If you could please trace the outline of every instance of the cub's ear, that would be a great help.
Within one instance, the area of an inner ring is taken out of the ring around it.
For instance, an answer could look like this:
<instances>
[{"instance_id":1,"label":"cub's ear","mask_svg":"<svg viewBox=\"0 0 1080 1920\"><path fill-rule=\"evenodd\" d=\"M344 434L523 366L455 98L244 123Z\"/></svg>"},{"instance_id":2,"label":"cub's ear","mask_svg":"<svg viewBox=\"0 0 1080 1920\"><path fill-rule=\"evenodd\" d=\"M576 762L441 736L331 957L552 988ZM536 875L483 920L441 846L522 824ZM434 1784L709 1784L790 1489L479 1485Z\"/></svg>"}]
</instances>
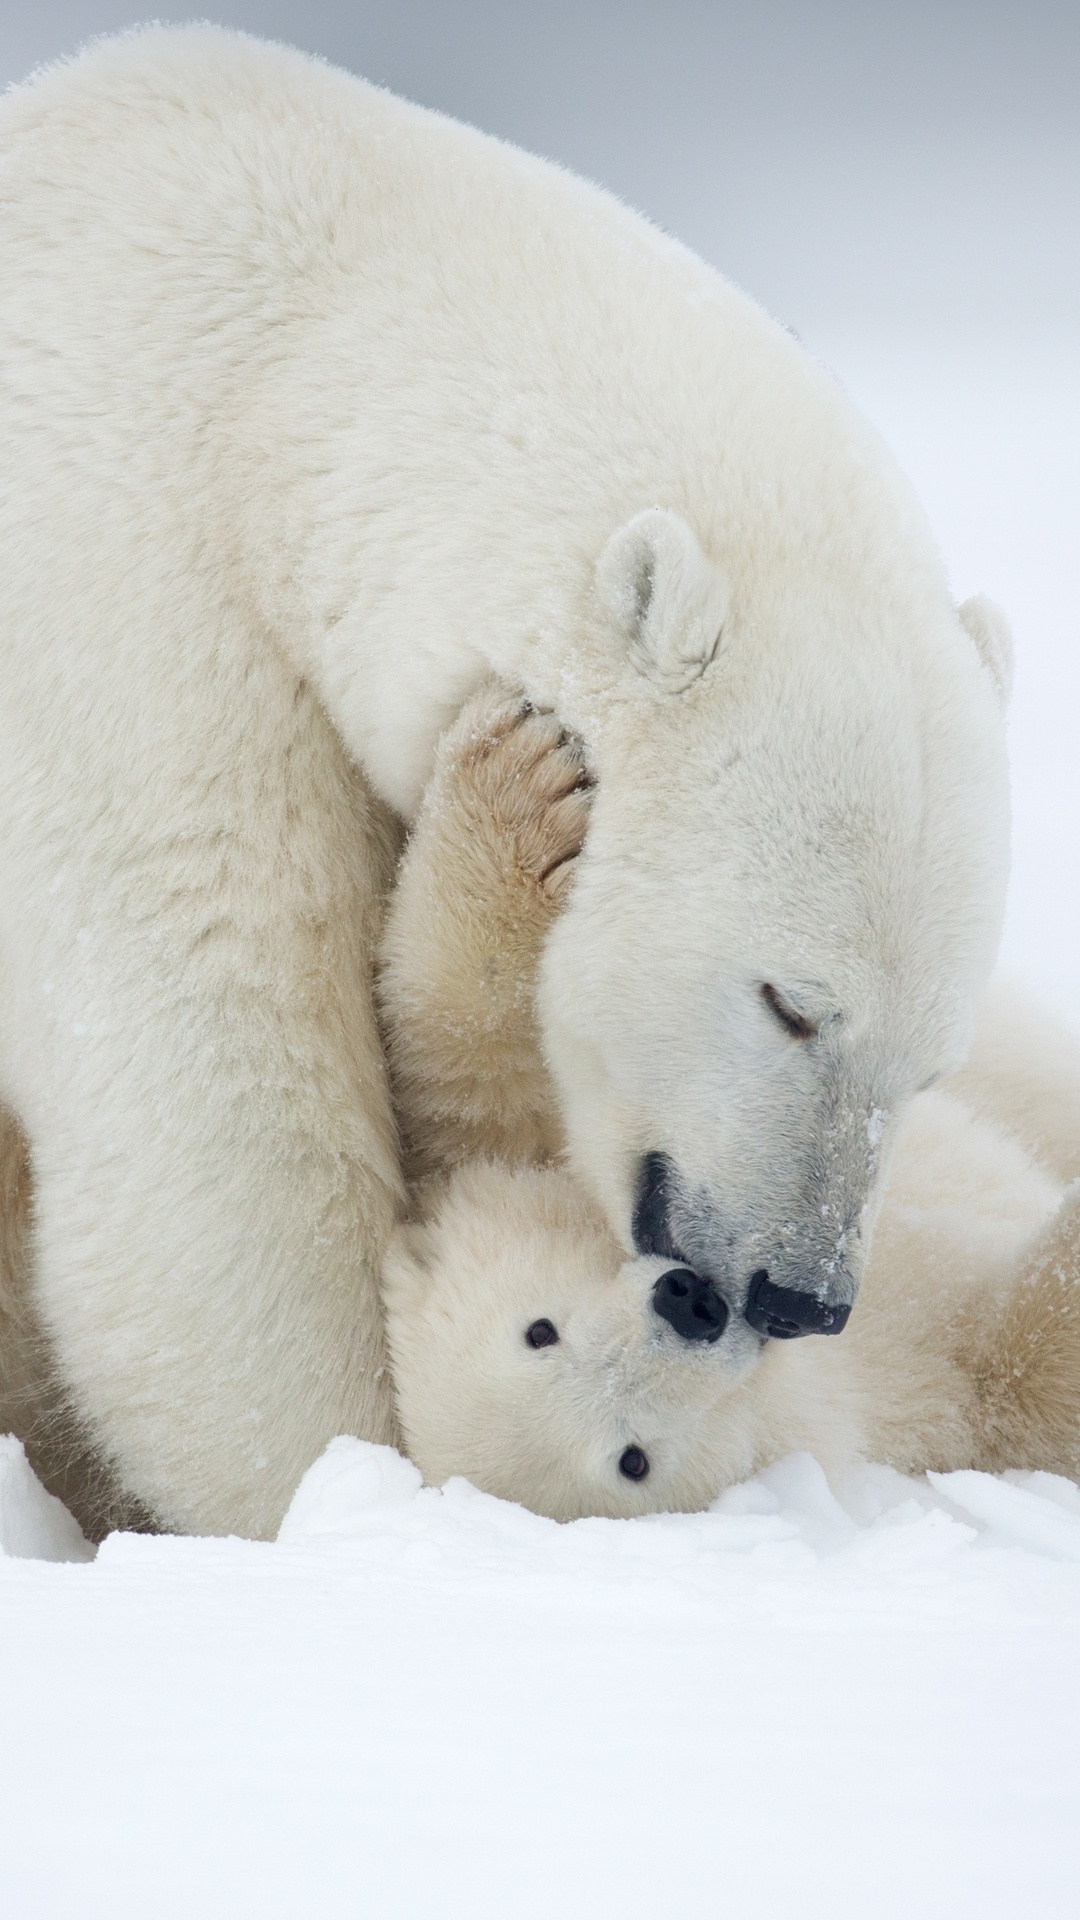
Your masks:
<instances>
[{"instance_id":1,"label":"cub's ear","mask_svg":"<svg viewBox=\"0 0 1080 1920\"><path fill-rule=\"evenodd\" d=\"M730 605L729 587L719 570L706 558L689 526L674 512L652 507L637 515L610 537L596 568L599 597L627 642L629 655L636 669L666 692L682 692L698 678L714 656Z\"/></svg>"},{"instance_id":2,"label":"cub's ear","mask_svg":"<svg viewBox=\"0 0 1080 1920\"><path fill-rule=\"evenodd\" d=\"M967 599L957 609L961 623L972 640L992 680L1003 708L1007 706L1011 694L1013 673L1013 640L1006 618L999 608L983 595Z\"/></svg>"}]
</instances>

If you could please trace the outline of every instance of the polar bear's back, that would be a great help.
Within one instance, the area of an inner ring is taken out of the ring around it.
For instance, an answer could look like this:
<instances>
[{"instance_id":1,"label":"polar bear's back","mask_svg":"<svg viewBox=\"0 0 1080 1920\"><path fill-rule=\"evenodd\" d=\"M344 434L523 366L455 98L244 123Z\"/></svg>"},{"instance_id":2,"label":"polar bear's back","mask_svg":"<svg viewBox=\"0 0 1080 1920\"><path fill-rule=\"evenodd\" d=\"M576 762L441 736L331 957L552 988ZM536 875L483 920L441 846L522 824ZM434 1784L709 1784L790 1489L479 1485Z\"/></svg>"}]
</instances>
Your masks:
<instances>
[{"instance_id":1,"label":"polar bear's back","mask_svg":"<svg viewBox=\"0 0 1080 1920\"><path fill-rule=\"evenodd\" d=\"M378 718L350 720L350 741L386 798L407 809L416 802L435 738L477 676L476 657L498 654L508 669L551 636L552 678L565 672L565 633L587 630L594 558L615 525L658 501L684 514L730 574L764 644L818 598L830 632L840 598L863 646L874 645L883 605L896 609L889 646L930 629L939 648L944 579L920 514L882 447L820 367L734 287L612 197L552 166L293 52L211 29L151 30L102 44L10 97L0 112L7 181L0 283L14 385L33 394L36 421L51 398L57 440L184 519L294 646L315 645L347 608L368 659L394 662L355 702L379 705ZM428 641L415 663L401 637L419 633Z\"/></svg>"}]
</instances>

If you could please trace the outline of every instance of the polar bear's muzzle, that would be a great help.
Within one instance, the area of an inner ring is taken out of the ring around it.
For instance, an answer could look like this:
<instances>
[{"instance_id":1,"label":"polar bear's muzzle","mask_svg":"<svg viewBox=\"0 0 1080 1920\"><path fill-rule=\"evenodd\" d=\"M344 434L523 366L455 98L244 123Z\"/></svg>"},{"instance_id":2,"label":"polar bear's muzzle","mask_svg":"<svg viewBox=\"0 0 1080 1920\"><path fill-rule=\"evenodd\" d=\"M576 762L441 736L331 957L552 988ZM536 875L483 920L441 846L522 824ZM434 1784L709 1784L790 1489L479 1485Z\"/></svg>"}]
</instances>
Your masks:
<instances>
[{"instance_id":1,"label":"polar bear's muzzle","mask_svg":"<svg viewBox=\"0 0 1080 1920\"><path fill-rule=\"evenodd\" d=\"M739 1312L753 1330L766 1338L787 1340L811 1334L834 1335L842 1333L851 1312L852 1299L834 1298L817 1290L781 1284L772 1278L767 1267L757 1267L743 1284L735 1274L720 1288L700 1271L711 1263L695 1257L697 1248L681 1246L672 1213L677 1181L667 1155L651 1153L644 1156L639 1176L633 1222L634 1243L640 1255L670 1259L681 1263L660 1277L653 1291L652 1306L685 1340L714 1342L721 1336L732 1312Z\"/></svg>"},{"instance_id":2,"label":"polar bear's muzzle","mask_svg":"<svg viewBox=\"0 0 1080 1920\"><path fill-rule=\"evenodd\" d=\"M771 1281L767 1269L759 1269L751 1276L743 1315L752 1328L769 1338L790 1339L813 1333L835 1335L843 1331L851 1311L851 1303L830 1301L808 1291L779 1285Z\"/></svg>"}]
</instances>

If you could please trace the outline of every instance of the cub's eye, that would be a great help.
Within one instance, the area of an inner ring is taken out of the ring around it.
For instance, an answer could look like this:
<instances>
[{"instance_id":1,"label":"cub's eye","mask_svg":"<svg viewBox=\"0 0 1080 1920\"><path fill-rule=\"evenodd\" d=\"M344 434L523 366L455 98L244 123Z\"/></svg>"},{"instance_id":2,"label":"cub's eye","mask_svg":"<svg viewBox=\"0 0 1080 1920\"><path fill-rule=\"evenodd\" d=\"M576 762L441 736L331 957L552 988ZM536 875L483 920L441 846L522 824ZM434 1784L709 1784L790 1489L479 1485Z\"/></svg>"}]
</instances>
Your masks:
<instances>
[{"instance_id":1,"label":"cub's eye","mask_svg":"<svg viewBox=\"0 0 1080 1920\"><path fill-rule=\"evenodd\" d=\"M549 1319L541 1318L530 1325L525 1334L526 1344L535 1349L544 1348L558 1343L559 1337L557 1330Z\"/></svg>"},{"instance_id":2,"label":"cub's eye","mask_svg":"<svg viewBox=\"0 0 1080 1920\"><path fill-rule=\"evenodd\" d=\"M814 1037L817 1031L816 1027L793 1009L783 998L772 984L764 983L761 987L761 998L775 1018L792 1037L801 1041Z\"/></svg>"},{"instance_id":3,"label":"cub's eye","mask_svg":"<svg viewBox=\"0 0 1080 1920\"><path fill-rule=\"evenodd\" d=\"M649 1474L650 1464L646 1455L639 1447L631 1445L624 1450L619 1461L619 1470L622 1475L632 1481L641 1481Z\"/></svg>"}]
</instances>

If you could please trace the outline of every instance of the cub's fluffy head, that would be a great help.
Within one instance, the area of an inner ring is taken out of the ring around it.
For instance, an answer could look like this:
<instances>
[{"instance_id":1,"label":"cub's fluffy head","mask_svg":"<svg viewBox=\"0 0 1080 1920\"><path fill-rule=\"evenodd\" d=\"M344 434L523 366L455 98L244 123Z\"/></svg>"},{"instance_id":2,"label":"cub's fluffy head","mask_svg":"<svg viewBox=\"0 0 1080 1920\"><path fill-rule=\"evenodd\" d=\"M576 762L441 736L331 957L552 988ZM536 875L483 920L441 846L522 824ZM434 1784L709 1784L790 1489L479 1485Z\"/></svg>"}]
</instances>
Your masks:
<instances>
[{"instance_id":1,"label":"cub's fluffy head","mask_svg":"<svg viewBox=\"0 0 1080 1920\"><path fill-rule=\"evenodd\" d=\"M558 1519L700 1509L750 1465L734 1387L760 1357L760 1341L736 1320L716 1343L686 1341L652 1307L652 1291L665 1262L627 1262L598 1211L566 1175L557 1171L473 1165L453 1176L428 1224L406 1230L392 1246L384 1271L389 1333L399 1408L407 1449L432 1485L460 1473L484 1489ZM716 1407L730 1398L733 1417L717 1422Z\"/></svg>"}]
</instances>

